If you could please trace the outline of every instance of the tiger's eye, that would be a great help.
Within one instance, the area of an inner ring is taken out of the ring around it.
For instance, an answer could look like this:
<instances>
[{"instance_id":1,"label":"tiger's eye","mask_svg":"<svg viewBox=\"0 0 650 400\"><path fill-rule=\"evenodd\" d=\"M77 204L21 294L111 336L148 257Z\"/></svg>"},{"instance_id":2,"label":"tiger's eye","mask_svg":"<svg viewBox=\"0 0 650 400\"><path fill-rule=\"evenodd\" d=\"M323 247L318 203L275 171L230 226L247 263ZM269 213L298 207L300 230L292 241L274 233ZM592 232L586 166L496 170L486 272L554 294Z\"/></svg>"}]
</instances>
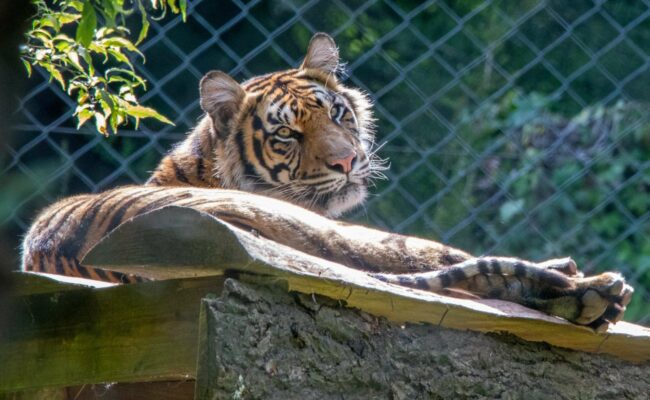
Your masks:
<instances>
[{"instance_id":1,"label":"tiger's eye","mask_svg":"<svg viewBox=\"0 0 650 400\"><path fill-rule=\"evenodd\" d=\"M291 130L287 127L281 127L275 132L281 136L283 136L287 137L291 135Z\"/></svg>"},{"instance_id":2,"label":"tiger's eye","mask_svg":"<svg viewBox=\"0 0 650 400\"><path fill-rule=\"evenodd\" d=\"M338 106L333 106L330 110L330 115L332 118L336 118L338 114L339 108Z\"/></svg>"}]
</instances>

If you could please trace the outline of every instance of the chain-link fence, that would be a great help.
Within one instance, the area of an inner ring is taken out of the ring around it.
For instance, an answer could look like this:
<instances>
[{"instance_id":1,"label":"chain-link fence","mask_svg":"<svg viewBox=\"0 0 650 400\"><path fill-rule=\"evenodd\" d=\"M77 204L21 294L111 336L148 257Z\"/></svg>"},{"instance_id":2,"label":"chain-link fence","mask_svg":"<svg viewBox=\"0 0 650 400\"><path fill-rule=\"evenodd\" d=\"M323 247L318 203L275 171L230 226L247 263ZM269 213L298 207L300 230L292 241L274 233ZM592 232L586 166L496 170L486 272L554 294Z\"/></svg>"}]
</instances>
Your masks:
<instances>
[{"instance_id":1,"label":"chain-link fence","mask_svg":"<svg viewBox=\"0 0 650 400\"><path fill-rule=\"evenodd\" d=\"M73 102L38 69L18 112L17 136L0 171L2 198L0 218L17 242L38 209L67 194L101 190L122 184L143 182L164 152L193 126L200 115L197 86L202 75L213 68L228 71L238 79L298 65L312 33L324 30L336 38L347 65L347 83L363 88L375 98L379 141L385 144L380 153L392 161L388 182L379 182L366 206L350 219L380 227L441 240L478 254L509 254L537 260L571 254L587 272L620 269L638 290L626 318L650 323L650 119L645 107L650 99L650 0L579 1L401 0L341 1L337 0L229 1L191 0L186 24L176 17L154 23L148 40L140 47L148 59L141 71L150 84L142 100L174 120L174 127L148 123L106 139L87 126L78 131L72 118Z\"/></svg>"}]
</instances>

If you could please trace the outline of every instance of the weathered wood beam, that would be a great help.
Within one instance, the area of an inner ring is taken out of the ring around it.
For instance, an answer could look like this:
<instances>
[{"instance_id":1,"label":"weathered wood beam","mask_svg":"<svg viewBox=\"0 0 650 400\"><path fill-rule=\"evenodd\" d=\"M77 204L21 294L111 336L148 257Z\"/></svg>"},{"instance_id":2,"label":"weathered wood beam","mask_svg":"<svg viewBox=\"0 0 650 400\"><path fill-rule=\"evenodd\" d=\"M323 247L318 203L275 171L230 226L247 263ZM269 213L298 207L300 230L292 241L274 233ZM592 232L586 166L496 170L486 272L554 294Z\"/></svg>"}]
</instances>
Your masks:
<instances>
[{"instance_id":1,"label":"weathered wood beam","mask_svg":"<svg viewBox=\"0 0 650 400\"><path fill-rule=\"evenodd\" d=\"M87 384L78 386L37 389L11 393L0 393L0 400L119 400L186 400L194 398L195 381L190 379L185 381L167 381L123 383Z\"/></svg>"},{"instance_id":2,"label":"weathered wood beam","mask_svg":"<svg viewBox=\"0 0 650 400\"><path fill-rule=\"evenodd\" d=\"M50 386L65 386L107 382L123 382L191 379L195 376L197 353L198 323L201 299L210 293L219 293L224 279L218 276L159 281L103 288L80 288L74 285L53 281L47 277L17 273L15 279L21 292L12 298L13 314L9 324L3 328L0 343L0 392L10 392ZM29 287L38 288L30 293Z\"/></svg>"},{"instance_id":3,"label":"weathered wood beam","mask_svg":"<svg viewBox=\"0 0 650 400\"><path fill-rule=\"evenodd\" d=\"M86 257L83 262L88 265L160 278L220 274L227 269L270 275L287 281L289 289L309 294L314 293L345 302L348 306L358 308L372 314L385 317L394 322L425 322L444 327L485 332L508 332L529 341L541 341L562 347L591 352L611 354L624 359L639 362L650 360L650 329L623 322L614 325L604 334L596 334L591 330L513 303L495 300L478 301L452 298L377 281L361 271L305 254L229 225L209 215L188 208L167 207L136 218L124 224L102 240Z\"/></svg>"}]
</instances>

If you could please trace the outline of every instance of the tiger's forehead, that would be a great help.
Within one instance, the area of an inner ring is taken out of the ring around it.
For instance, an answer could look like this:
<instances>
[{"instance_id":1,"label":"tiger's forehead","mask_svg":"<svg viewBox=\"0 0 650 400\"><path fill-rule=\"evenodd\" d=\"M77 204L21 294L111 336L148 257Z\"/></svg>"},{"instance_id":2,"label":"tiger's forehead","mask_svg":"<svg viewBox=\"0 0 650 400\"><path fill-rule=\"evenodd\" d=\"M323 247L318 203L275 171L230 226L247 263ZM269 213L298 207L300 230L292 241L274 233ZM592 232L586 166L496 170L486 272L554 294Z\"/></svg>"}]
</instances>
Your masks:
<instances>
[{"instance_id":1,"label":"tiger's forehead","mask_svg":"<svg viewBox=\"0 0 650 400\"><path fill-rule=\"evenodd\" d=\"M257 98L258 105L262 107L267 115L267 122L273 123L273 119L281 124L295 125L301 120L308 119L315 110L323 109L329 112L329 108L338 101L347 102L335 93L336 91L319 82L300 76L299 71L285 71L251 79L243 84L244 89L251 95Z\"/></svg>"}]
</instances>

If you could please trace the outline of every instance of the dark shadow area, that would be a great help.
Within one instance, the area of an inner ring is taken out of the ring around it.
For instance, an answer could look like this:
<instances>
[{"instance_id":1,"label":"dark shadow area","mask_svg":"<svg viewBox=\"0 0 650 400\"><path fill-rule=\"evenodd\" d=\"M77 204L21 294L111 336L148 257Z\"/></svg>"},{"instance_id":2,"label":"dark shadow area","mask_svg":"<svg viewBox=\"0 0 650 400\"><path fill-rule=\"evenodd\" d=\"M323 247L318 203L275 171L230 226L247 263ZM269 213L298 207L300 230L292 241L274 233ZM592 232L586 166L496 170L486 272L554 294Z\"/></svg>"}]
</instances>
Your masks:
<instances>
[{"instance_id":1,"label":"dark shadow area","mask_svg":"<svg viewBox=\"0 0 650 400\"><path fill-rule=\"evenodd\" d=\"M19 58L19 46L22 40L22 35L27 26L26 21L34 11L32 4L26 1L15 2L5 1L0 3L0 165L6 165L6 160L11 157L8 151L13 138L12 126L13 114L18 107L26 75ZM11 245L16 242L5 230L4 224L0 229L0 339L2 335L2 328L8 325L3 321L7 316L7 294L10 288L10 271L18 267L15 262L16 258L16 249ZM6 188L0 186L0 197L7 195Z\"/></svg>"}]
</instances>

